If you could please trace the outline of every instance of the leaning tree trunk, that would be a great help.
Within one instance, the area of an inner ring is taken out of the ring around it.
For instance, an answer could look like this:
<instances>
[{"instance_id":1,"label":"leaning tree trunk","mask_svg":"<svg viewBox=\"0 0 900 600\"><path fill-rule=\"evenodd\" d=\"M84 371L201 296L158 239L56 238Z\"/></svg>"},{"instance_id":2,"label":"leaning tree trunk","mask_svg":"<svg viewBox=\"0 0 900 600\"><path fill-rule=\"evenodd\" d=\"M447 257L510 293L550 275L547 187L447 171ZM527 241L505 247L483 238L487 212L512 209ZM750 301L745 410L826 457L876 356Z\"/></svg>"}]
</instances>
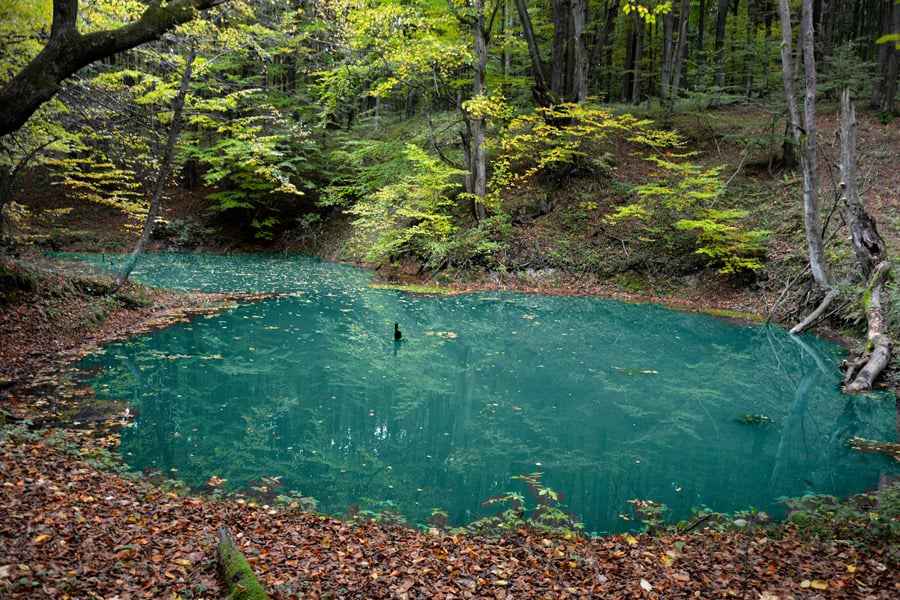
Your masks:
<instances>
[{"instance_id":1,"label":"leaning tree trunk","mask_svg":"<svg viewBox=\"0 0 900 600\"><path fill-rule=\"evenodd\" d=\"M159 38L168 31L194 18L196 11L211 8L229 0L171 0L167 3L153 2L146 7L140 17L116 29L81 34L78 29L79 0L53 0L53 15L50 35L44 48L18 73L0 87L0 136L16 132L38 108L58 92L63 81L89 64Z\"/></svg>"},{"instance_id":2,"label":"leaning tree trunk","mask_svg":"<svg viewBox=\"0 0 900 600\"><path fill-rule=\"evenodd\" d=\"M217 547L217 559L218 567L226 588L227 594L224 600L268 600L268 596L253 572L252 568L245 557L240 551L227 528L220 528L219 533L219 541Z\"/></svg>"},{"instance_id":3,"label":"leaning tree trunk","mask_svg":"<svg viewBox=\"0 0 900 600\"><path fill-rule=\"evenodd\" d=\"M173 103L173 115L169 130L167 142L151 198L150 205L141 236L118 277L116 285L117 289L124 285L136 265L138 260L150 238L158 216L161 197L171 172L175 148L180 134L184 106L191 78L193 64L196 54L193 47L187 58L179 89Z\"/></svg>"},{"instance_id":4,"label":"leaning tree trunk","mask_svg":"<svg viewBox=\"0 0 900 600\"><path fill-rule=\"evenodd\" d=\"M890 361L892 341L887 332L884 284L890 272L890 266L884 242L877 230L876 224L867 211L859 195L856 177L856 132L857 126L855 108L851 102L849 89L844 89L841 98L841 163L841 184L846 210L846 217L851 233L852 242L860 273L868 282L864 300L867 322L867 344L861 356L849 363L845 376L845 390L850 393L868 390Z\"/></svg>"},{"instance_id":5,"label":"leaning tree trunk","mask_svg":"<svg viewBox=\"0 0 900 600\"><path fill-rule=\"evenodd\" d=\"M554 102L551 92L548 86L545 66L540 54L540 51L527 8L526 0L515 0L519 19L528 48L532 66L532 75L534 82L532 91L535 102L538 106L545 107L551 106Z\"/></svg>"}]
</instances>

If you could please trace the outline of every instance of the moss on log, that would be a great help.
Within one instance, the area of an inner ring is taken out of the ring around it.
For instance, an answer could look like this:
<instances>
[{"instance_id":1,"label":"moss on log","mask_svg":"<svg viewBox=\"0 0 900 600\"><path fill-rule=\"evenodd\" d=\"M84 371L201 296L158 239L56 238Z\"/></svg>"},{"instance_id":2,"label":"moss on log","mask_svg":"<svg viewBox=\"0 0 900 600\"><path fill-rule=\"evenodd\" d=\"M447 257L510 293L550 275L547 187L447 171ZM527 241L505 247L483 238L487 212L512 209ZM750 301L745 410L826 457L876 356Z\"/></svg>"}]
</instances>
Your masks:
<instances>
[{"instance_id":1,"label":"moss on log","mask_svg":"<svg viewBox=\"0 0 900 600\"><path fill-rule=\"evenodd\" d=\"M217 554L219 569L226 586L227 593L226 600L268 600L268 596L254 574L247 560L237 547L230 533L225 527L219 530L219 542L217 548Z\"/></svg>"}]
</instances>

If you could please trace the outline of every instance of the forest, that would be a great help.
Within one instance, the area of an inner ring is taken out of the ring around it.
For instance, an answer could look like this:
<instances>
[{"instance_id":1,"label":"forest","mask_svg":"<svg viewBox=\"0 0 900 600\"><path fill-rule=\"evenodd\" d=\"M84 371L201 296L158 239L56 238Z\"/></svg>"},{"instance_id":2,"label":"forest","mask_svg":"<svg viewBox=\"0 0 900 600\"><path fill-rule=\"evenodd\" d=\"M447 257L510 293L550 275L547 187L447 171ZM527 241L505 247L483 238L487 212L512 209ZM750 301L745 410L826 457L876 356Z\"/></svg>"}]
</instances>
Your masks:
<instances>
[{"instance_id":1,"label":"forest","mask_svg":"<svg viewBox=\"0 0 900 600\"><path fill-rule=\"evenodd\" d=\"M900 248L900 0L0 0L0 515L0 596L12 598L894 598L900 589L900 289L894 267Z\"/></svg>"}]
</instances>

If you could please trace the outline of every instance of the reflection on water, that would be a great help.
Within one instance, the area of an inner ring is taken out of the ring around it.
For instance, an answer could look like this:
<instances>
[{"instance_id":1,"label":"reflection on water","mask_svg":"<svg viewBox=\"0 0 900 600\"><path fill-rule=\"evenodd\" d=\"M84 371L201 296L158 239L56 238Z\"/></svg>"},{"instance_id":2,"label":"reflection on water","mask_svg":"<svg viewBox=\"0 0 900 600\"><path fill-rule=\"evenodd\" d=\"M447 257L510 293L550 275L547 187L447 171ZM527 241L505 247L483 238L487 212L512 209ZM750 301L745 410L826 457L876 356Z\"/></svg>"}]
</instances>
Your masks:
<instances>
[{"instance_id":1,"label":"reflection on water","mask_svg":"<svg viewBox=\"0 0 900 600\"><path fill-rule=\"evenodd\" d=\"M368 288L366 271L295 257L162 256L145 258L137 277L158 285L216 290L295 291L291 296L252 305L112 346L83 362L100 396L130 400L138 418L124 433L121 450L134 468L174 469L189 484L202 485L213 473L238 488L263 476L280 477L285 487L318 498L322 511L342 512L350 505L372 506L388 500L412 520L423 521L435 506L445 509L455 525L485 513L480 501L518 486L510 476L542 470L546 483L564 493L564 502L594 531L624 530L628 525L618 518L632 497L664 501L678 518L701 504L723 512L751 506L777 512L776 499L811 491L844 495L876 486L881 473L898 471L885 457L853 453L844 443L851 436L896 440L894 402L879 396L847 398L838 392L839 348L815 337L792 338L776 328L738 326L709 317L597 299L490 293L448 297L419 297ZM745 425L738 418L745 414L769 416L771 424ZM402 324L404 343L392 342L393 322Z\"/></svg>"}]
</instances>

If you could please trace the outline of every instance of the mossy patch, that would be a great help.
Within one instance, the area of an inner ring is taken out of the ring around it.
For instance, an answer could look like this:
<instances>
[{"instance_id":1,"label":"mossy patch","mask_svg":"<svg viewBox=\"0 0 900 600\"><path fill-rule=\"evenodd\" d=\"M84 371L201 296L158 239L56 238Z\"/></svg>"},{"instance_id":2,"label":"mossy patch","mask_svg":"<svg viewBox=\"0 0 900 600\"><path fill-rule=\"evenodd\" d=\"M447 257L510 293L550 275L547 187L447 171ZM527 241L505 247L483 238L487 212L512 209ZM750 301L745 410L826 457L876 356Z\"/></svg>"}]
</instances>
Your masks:
<instances>
[{"instance_id":1,"label":"mossy patch","mask_svg":"<svg viewBox=\"0 0 900 600\"><path fill-rule=\"evenodd\" d=\"M418 284L392 283L372 283L368 286L373 289L391 290L400 291L412 294L431 295L453 295L459 293L450 288L436 285Z\"/></svg>"},{"instance_id":2,"label":"mossy patch","mask_svg":"<svg viewBox=\"0 0 900 600\"><path fill-rule=\"evenodd\" d=\"M704 308L696 310L698 312L721 318L754 322L763 322L764 320L763 316L755 313L730 309L710 308Z\"/></svg>"}]
</instances>

